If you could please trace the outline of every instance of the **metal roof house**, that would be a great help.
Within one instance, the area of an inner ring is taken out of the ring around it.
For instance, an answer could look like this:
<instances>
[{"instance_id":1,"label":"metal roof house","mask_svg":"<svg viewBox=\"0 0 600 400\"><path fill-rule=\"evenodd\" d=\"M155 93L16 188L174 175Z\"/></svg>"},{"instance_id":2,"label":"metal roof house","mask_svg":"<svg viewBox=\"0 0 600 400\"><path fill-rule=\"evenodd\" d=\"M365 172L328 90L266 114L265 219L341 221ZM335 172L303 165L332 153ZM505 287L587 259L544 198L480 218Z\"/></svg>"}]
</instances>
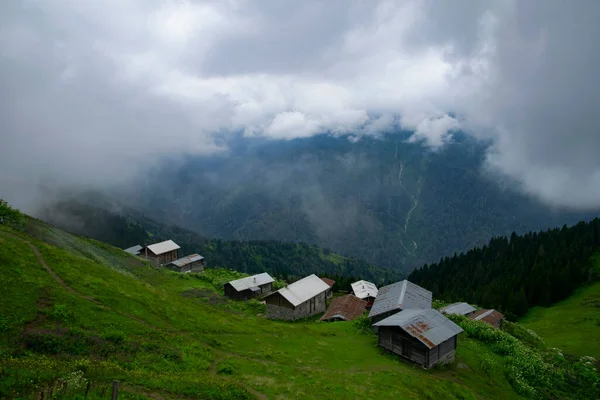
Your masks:
<instances>
[{"instance_id":1,"label":"metal roof house","mask_svg":"<svg viewBox=\"0 0 600 400\"><path fill-rule=\"evenodd\" d=\"M204 268L204 257L198 254L192 254L187 256L180 258L174 261L167 265L167 267L175 271L180 272L201 272Z\"/></svg>"},{"instance_id":2,"label":"metal roof house","mask_svg":"<svg viewBox=\"0 0 600 400\"><path fill-rule=\"evenodd\" d=\"M475 312L476 308L467 303L461 302L457 302L444 307L439 309L442 314L449 315L460 315L469 316Z\"/></svg>"},{"instance_id":3,"label":"metal roof house","mask_svg":"<svg viewBox=\"0 0 600 400\"><path fill-rule=\"evenodd\" d=\"M224 294L228 297L237 300L243 300L259 296L265 294L270 293L272 289L272 284L274 280L267 272L231 281L224 284Z\"/></svg>"},{"instance_id":4,"label":"metal roof house","mask_svg":"<svg viewBox=\"0 0 600 400\"><path fill-rule=\"evenodd\" d=\"M505 317L503 314L493 309L481 309L470 315L469 318L476 320L482 321L496 328L500 328Z\"/></svg>"},{"instance_id":5,"label":"metal roof house","mask_svg":"<svg viewBox=\"0 0 600 400\"><path fill-rule=\"evenodd\" d=\"M327 292L327 298L331 298L333 295L333 287L335 283L335 281L329 278L324 277L320 278L327 284L328 284L330 288L329 289Z\"/></svg>"},{"instance_id":6,"label":"metal roof house","mask_svg":"<svg viewBox=\"0 0 600 400\"><path fill-rule=\"evenodd\" d=\"M463 331L459 326L434 309L410 309L399 312L373 325L378 328L379 342L380 346L402 357L420 364L426 369L438 364L453 362L457 345L457 335Z\"/></svg>"},{"instance_id":7,"label":"metal roof house","mask_svg":"<svg viewBox=\"0 0 600 400\"><path fill-rule=\"evenodd\" d=\"M277 291L272 293L265 298L267 309L266 314L267 318L286 320L294 320L308 317L325 311L327 299L327 291L331 287L317 276L312 274Z\"/></svg>"},{"instance_id":8,"label":"metal roof house","mask_svg":"<svg viewBox=\"0 0 600 400\"><path fill-rule=\"evenodd\" d=\"M336 321L350 321L356 319L364 313L367 305L367 301L358 298L350 293L346 295L335 298L331 303L325 314L320 319L323 321L331 322Z\"/></svg>"},{"instance_id":9,"label":"metal roof house","mask_svg":"<svg viewBox=\"0 0 600 400\"><path fill-rule=\"evenodd\" d=\"M137 245L124 249L125 252L135 255L139 255L140 251L142 248L142 246L138 245Z\"/></svg>"},{"instance_id":10,"label":"metal roof house","mask_svg":"<svg viewBox=\"0 0 600 400\"><path fill-rule=\"evenodd\" d=\"M154 264L162 266L178 259L178 251L181 247L171 240L167 240L165 241L149 245L142 248L139 255L153 262Z\"/></svg>"},{"instance_id":11,"label":"metal roof house","mask_svg":"<svg viewBox=\"0 0 600 400\"><path fill-rule=\"evenodd\" d=\"M352 290L355 296L366 301L371 302L377 297L378 293L378 289L375 284L364 280L360 280L351 284Z\"/></svg>"},{"instance_id":12,"label":"metal roof house","mask_svg":"<svg viewBox=\"0 0 600 400\"><path fill-rule=\"evenodd\" d=\"M432 296L431 292L407 280L403 280L379 289L378 294L370 311L369 317L373 323L380 321L400 311L410 309L427 309L431 308Z\"/></svg>"}]
</instances>

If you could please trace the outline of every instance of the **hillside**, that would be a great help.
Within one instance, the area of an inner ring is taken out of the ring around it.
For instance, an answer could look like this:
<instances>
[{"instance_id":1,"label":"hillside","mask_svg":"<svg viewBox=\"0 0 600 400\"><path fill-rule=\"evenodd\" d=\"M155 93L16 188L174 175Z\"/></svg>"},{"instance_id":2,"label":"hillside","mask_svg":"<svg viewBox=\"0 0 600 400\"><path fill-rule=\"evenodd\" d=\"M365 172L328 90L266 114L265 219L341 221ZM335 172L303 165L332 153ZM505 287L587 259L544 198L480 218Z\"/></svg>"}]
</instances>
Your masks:
<instances>
[{"instance_id":1,"label":"hillside","mask_svg":"<svg viewBox=\"0 0 600 400\"><path fill-rule=\"evenodd\" d=\"M431 289L436 297L449 301L467 301L484 307L500 309L511 319L524 316L531 306L548 306L566 298L583 285L600 280L600 271L596 258L600 251L600 219L595 219L590 222L581 222L571 227L556 228L542 232L533 232L523 235L513 234L509 237L495 237L486 245L452 257L445 257L437 263L425 266L412 272L409 276L409 280Z\"/></svg>"},{"instance_id":2,"label":"hillside","mask_svg":"<svg viewBox=\"0 0 600 400\"><path fill-rule=\"evenodd\" d=\"M72 199L56 203L40 211L41 218L71 232L89 237L123 248L139 244L147 244L163 240L171 239L180 245L182 254L198 253L205 257L207 264L213 267L227 267L239 271L249 273L267 272L285 279L293 280L312 273L332 277L337 283L337 288L346 289L359 275L378 284L399 279L401 275L396 271L382 268L362 260L345 257L320 248L302 243L289 243L274 240L266 241L228 241L217 239L208 239L190 230L157 222L132 209L122 209L118 212Z\"/></svg>"},{"instance_id":3,"label":"hillside","mask_svg":"<svg viewBox=\"0 0 600 400\"><path fill-rule=\"evenodd\" d=\"M522 325L539 333L545 340L548 345L562 349L567 353L580 356L589 355L600 360L600 281L591 285L580 288L569 298L550 307L534 307L519 321Z\"/></svg>"},{"instance_id":4,"label":"hillside","mask_svg":"<svg viewBox=\"0 0 600 400\"><path fill-rule=\"evenodd\" d=\"M157 220L196 231L207 237L219 237L226 240L248 240L267 239L309 243L328 248L335 252L408 273L415 267L436 261L443 256L485 244L490 237L539 230L590 219L598 213L577 213L551 209L512 190L513 184L487 175L483 166L486 146L456 134L454 142L434 153L416 143L406 143L406 133L394 133L352 142L346 137L319 136L288 141L269 141L239 138L230 142L228 154L199 157L163 163L155 170L115 194L114 198L142 211Z\"/></svg>"},{"instance_id":5,"label":"hillside","mask_svg":"<svg viewBox=\"0 0 600 400\"><path fill-rule=\"evenodd\" d=\"M4 284L0 296L0 367L3 377L0 381L0 397L32 398L33 394L51 388L64 394L63 399L76 399L89 389L88 399L102 398L115 378L121 382L120 399L195 398L233 399L254 398L381 398L395 397L417 399L519 399L517 392L543 398L548 392L566 398L595 397L598 378L586 360L553 361L555 354L531 348L509 335L479 323L459 321L466 331L460 336L456 361L451 365L426 371L378 350L376 336L360 329L361 324L305 322L286 323L270 321L260 317L265 307L257 302L231 302L222 297L221 284L240 274L225 270L209 270L203 273L182 275L148 266L143 261L109 245L72 235L36 220L25 220L19 231L0 224L0 273ZM569 373L572 378L569 382L557 378Z\"/></svg>"}]
</instances>

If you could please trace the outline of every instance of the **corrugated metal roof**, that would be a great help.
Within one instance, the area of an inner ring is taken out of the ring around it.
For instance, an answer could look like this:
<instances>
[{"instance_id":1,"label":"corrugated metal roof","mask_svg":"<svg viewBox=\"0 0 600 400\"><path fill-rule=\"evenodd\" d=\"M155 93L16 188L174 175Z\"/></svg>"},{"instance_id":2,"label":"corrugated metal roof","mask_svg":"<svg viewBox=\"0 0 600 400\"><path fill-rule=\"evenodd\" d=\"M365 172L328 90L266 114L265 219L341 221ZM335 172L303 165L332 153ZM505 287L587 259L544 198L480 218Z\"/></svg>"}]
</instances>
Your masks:
<instances>
[{"instance_id":1,"label":"corrugated metal roof","mask_svg":"<svg viewBox=\"0 0 600 400\"><path fill-rule=\"evenodd\" d=\"M467 303L461 302L457 302L459 303L454 303L444 307L438 310L444 314L465 315L477 310L476 308Z\"/></svg>"},{"instance_id":2,"label":"corrugated metal roof","mask_svg":"<svg viewBox=\"0 0 600 400\"><path fill-rule=\"evenodd\" d=\"M493 309L481 309L476 312L469 317L474 320L480 320L484 322L488 323L492 325L497 325L501 320L505 318L503 314Z\"/></svg>"},{"instance_id":3,"label":"corrugated metal roof","mask_svg":"<svg viewBox=\"0 0 600 400\"><path fill-rule=\"evenodd\" d=\"M335 281L331 279L325 277L321 277L323 278L319 278L321 279L332 288L335 283Z\"/></svg>"},{"instance_id":4,"label":"corrugated metal roof","mask_svg":"<svg viewBox=\"0 0 600 400\"><path fill-rule=\"evenodd\" d=\"M179 267L182 267L188 264L202 260L205 258L198 254L193 254L181 258L176 260L171 263Z\"/></svg>"},{"instance_id":5,"label":"corrugated metal roof","mask_svg":"<svg viewBox=\"0 0 600 400\"><path fill-rule=\"evenodd\" d=\"M338 318L345 320L352 320L362 315L366 308L367 304L366 300L362 300L351 294L347 294L333 299L330 306L321 318L322 321Z\"/></svg>"},{"instance_id":6,"label":"corrugated metal roof","mask_svg":"<svg viewBox=\"0 0 600 400\"><path fill-rule=\"evenodd\" d=\"M424 309L431 308L432 294L431 292L407 280L403 280L379 289L378 294L375 300L372 308L369 314L369 318L397 309L401 310L410 309Z\"/></svg>"},{"instance_id":7,"label":"corrugated metal roof","mask_svg":"<svg viewBox=\"0 0 600 400\"><path fill-rule=\"evenodd\" d=\"M167 240L162 242L153 244L147 246L148 250L152 251L154 254L158 255L175 250L180 248L181 247L171 240Z\"/></svg>"},{"instance_id":8,"label":"corrugated metal roof","mask_svg":"<svg viewBox=\"0 0 600 400\"><path fill-rule=\"evenodd\" d=\"M124 249L124 251L135 255L139 254L139 253L142 248L143 247L139 245L135 245L137 246L134 246Z\"/></svg>"},{"instance_id":9,"label":"corrugated metal roof","mask_svg":"<svg viewBox=\"0 0 600 400\"><path fill-rule=\"evenodd\" d=\"M315 275L312 274L281 289L277 292L280 294L290 302L293 306L297 306L325 291L331 288L325 282Z\"/></svg>"},{"instance_id":10,"label":"corrugated metal roof","mask_svg":"<svg viewBox=\"0 0 600 400\"><path fill-rule=\"evenodd\" d=\"M257 287L266 284L274 282L274 279L267 273L262 273L232 281L229 282L238 292Z\"/></svg>"},{"instance_id":11,"label":"corrugated metal roof","mask_svg":"<svg viewBox=\"0 0 600 400\"><path fill-rule=\"evenodd\" d=\"M351 286L355 296L361 299L364 299L368 297L372 297L375 298L378 294L378 289L375 284L364 280L360 280L351 284Z\"/></svg>"},{"instance_id":12,"label":"corrugated metal roof","mask_svg":"<svg viewBox=\"0 0 600 400\"><path fill-rule=\"evenodd\" d=\"M463 332L462 328L447 318L437 310L433 309L411 309L402 311L374 324L374 326L398 326L413 337L420 341L430 349L434 348L443 342L460 333Z\"/></svg>"}]
</instances>

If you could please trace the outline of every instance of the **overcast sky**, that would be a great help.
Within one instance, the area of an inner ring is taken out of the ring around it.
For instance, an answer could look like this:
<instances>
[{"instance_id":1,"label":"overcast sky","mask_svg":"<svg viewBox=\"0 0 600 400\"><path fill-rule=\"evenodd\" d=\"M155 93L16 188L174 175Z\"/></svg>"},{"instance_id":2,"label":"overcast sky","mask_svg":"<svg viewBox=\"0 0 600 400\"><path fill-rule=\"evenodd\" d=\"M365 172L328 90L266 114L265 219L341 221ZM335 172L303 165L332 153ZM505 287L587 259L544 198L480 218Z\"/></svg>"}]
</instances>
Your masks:
<instances>
[{"instance_id":1,"label":"overcast sky","mask_svg":"<svg viewBox=\"0 0 600 400\"><path fill-rule=\"evenodd\" d=\"M218 0L212 1L120 0L24 0L0 2L0 196L11 199L20 188L39 181L100 184L128 178L157 156L185 152L204 153L222 150L212 140L214 133L242 130L247 134L282 139L310 136L324 131L373 134L396 124L415 131L414 139L432 147L443 146L450 131L461 128L474 136L495 141L486 165L490 170L514 178L523 190L550 204L581 208L600 207L600 81L597 70L600 63L600 1L507 0L489 1L347 1Z\"/></svg>"}]
</instances>

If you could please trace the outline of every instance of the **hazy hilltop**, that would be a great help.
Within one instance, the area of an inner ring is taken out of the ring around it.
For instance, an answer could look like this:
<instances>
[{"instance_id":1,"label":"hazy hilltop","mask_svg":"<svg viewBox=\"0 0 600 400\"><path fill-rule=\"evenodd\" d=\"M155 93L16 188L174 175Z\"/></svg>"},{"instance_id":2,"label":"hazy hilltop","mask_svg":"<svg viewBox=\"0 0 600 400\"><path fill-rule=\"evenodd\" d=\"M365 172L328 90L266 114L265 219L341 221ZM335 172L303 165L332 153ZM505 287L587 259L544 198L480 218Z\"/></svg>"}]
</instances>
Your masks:
<instances>
[{"instance_id":1,"label":"hazy hilltop","mask_svg":"<svg viewBox=\"0 0 600 400\"><path fill-rule=\"evenodd\" d=\"M376 138L333 137L328 135L285 141L240 138L228 143L229 150L226 154L189 158L165 163L118 194L119 201L132 205L153 218L190 229L209 237L240 240L270 239L317 244L342 254L367 260L382 266L404 271L486 242L493 236L544 229L592 218L593 213L572 212L549 207L519 193L516 184L487 173L483 163L487 148L484 143L459 135L443 148L433 151L417 143L407 143L408 133L395 133Z\"/></svg>"}]
</instances>

